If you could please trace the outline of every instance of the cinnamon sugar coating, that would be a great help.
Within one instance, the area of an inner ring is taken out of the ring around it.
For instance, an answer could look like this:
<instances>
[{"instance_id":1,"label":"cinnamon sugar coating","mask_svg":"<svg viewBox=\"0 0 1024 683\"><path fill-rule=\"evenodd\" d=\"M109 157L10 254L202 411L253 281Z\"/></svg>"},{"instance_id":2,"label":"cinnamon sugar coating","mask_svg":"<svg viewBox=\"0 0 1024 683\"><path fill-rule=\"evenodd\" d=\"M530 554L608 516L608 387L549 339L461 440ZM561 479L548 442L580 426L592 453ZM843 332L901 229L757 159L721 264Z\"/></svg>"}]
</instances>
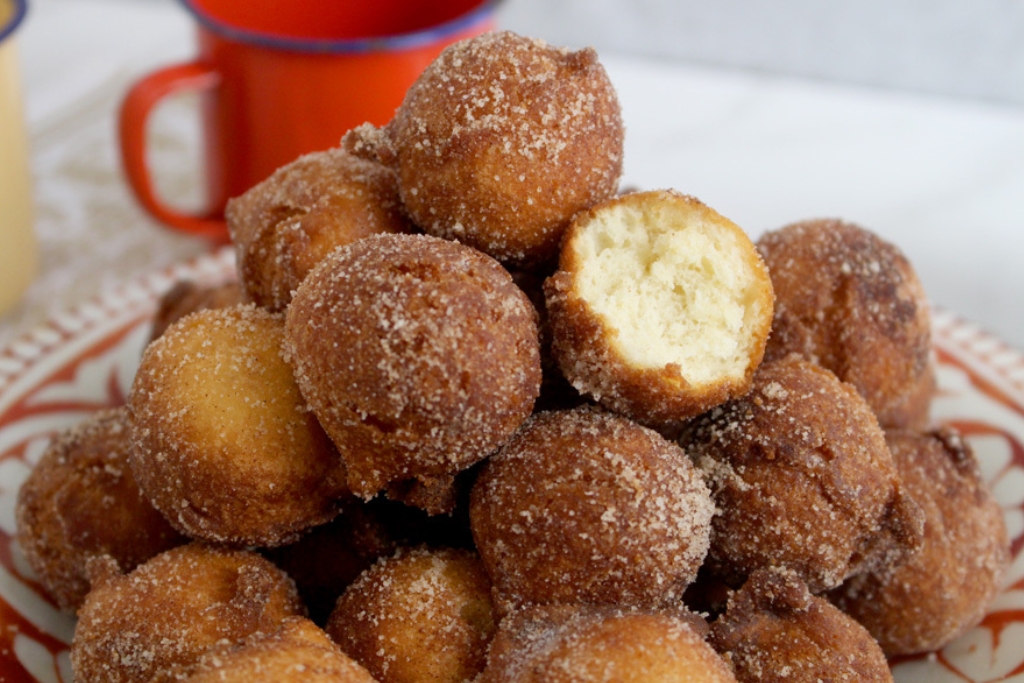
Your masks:
<instances>
[{"instance_id":1,"label":"cinnamon sugar coating","mask_svg":"<svg viewBox=\"0 0 1024 683\"><path fill-rule=\"evenodd\" d=\"M212 650L203 657L193 674L186 679L186 683L377 683L375 679L361 666L342 652L315 623L301 617L286 617L275 632L253 634L243 645Z\"/></svg>"},{"instance_id":2,"label":"cinnamon sugar coating","mask_svg":"<svg viewBox=\"0 0 1024 683\"><path fill-rule=\"evenodd\" d=\"M303 530L333 518L340 501L348 497L341 460L304 401L281 351L284 335L284 317L250 305L204 310L180 320L146 348L128 400L131 413L133 446L129 463L142 491L176 528L188 536L210 541L260 546L280 545L293 539Z\"/></svg>"},{"instance_id":3,"label":"cinnamon sugar coating","mask_svg":"<svg viewBox=\"0 0 1024 683\"><path fill-rule=\"evenodd\" d=\"M240 283L233 281L213 286L204 286L188 280L183 280L177 282L161 296L156 313L154 314L151 331L151 340L160 336L173 323L191 313L212 308L224 308L244 303L244 295Z\"/></svg>"},{"instance_id":4,"label":"cinnamon sugar coating","mask_svg":"<svg viewBox=\"0 0 1024 683\"><path fill-rule=\"evenodd\" d=\"M125 576L100 559L90 563L94 586L80 610L70 653L75 679L78 683L165 683L186 678L206 651L216 646L240 643L256 632L274 632L285 617L303 614L293 582L269 562L253 552L220 549L200 543L193 543L160 553Z\"/></svg>"},{"instance_id":5,"label":"cinnamon sugar coating","mask_svg":"<svg viewBox=\"0 0 1024 683\"><path fill-rule=\"evenodd\" d=\"M694 577L707 551L710 522L714 509L707 487L683 451L660 435L625 418L598 409L585 407L572 410L534 414L504 448L486 462L470 496L470 522L476 545L494 585L497 604L502 613L524 605L569 602L655 608L676 601Z\"/></svg>"},{"instance_id":6,"label":"cinnamon sugar coating","mask_svg":"<svg viewBox=\"0 0 1024 683\"><path fill-rule=\"evenodd\" d=\"M402 200L416 224L430 234L467 243L510 265L532 265L554 257L562 233L575 213L615 193L621 173L624 132L617 95L593 48L573 51L504 31L468 39L446 49L413 84L393 119L384 129L358 128L347 136L343 144L361 155L376 156L397 169Z\"/></svg>"},{"instance_id":7,"label":"cinnamon sugar coating","mask_svg":"<svg viewBox=\"0 0 1024 683\"><path fill-rule=\"evenodd\" d=\"M981 620L1000 587L1011 557L1003 512L983 482L974 453L956 430L946 427L926 432L893 429L885 435L907 491L925 513L923 546L901 562L853 577L830 596L838 606L862 623L876 638L888 656L911 654L939 649Z\"/></svg>"},{"instance_id":8,"label":"cinnamon sugar coating","mask_svg":"<svg viewBox=\"0 0 1024 683\"><path fill-rule=\"evenodd\" d=\"M395 173L377 162L353 156L340 148L306 154L278 169L269 177L226 205L225 216L235 249L239 273L245 292L252 301L271 310L280 311L286 307L294 291L312 268L334 248L372 234L406 232L413 229L402 207Z\"/></svg>"},{"instance_id":9,"label":"cinnamon sugar coating","mask_svg":"<svg viewBox=\"0 0 1024 683\"><path fill-rule=\"evenodd\" d=\"M122 407L99 412L56 436L19 490L16 506L18 542L41 584L62 610L73 612L80 606L90 587L85 566L92 557L105 556L112 558L122 570L129 571L151 557L185 541L142 494L128 465L130 447L127 409Z\"/></svg>"},{"instance_id":10,"label":"cinnamon sugar coating","mask_svg":"<svg viewBox=\"0 0 1024 683\"><path fill-rule=\"evenodd\" d=\"M326 627L327 633L345 652L363 665L382 683L456 683L473 680L483 667L484 657L495 627L488 578L476 554L468 549L402 549L392 557L382 559L358 578L339 599Z\"/></svg>"},{"instance_id":11,"label":"cinnamon sugar coating","mask_svg":"<svg viewBox=\"0 0 1024 683\"><path fill-rule=\"evenodd\" d=\"M833 219L803 221L764 234L756 243L769 269L777 299L771 337L766 352L766 359L778 359L794 352L832 371L842 380L855 386L873 409L883 427L925 426L930 402L930 314L925 292L910 262L897 247L856 224Z\"/></svg>"},{"instance_id":12,"label":"cinnamon sugar coating","mask_svg":"<svg viewBox=\"0 0 1024 683\"><path fill-rule=\"evenodd\" d=\"M536 314L525 295L495 260L468 246L425 235L382 235L369 237L335 251L313 270L300 287L287 312L287 346L301 390L345 461L350 489L366 499L395 482L411 479L429 480L462 471L497 449L530 413L539 391L540 367Z\"/></svg>"},{"instance_id":13,"label":"cinnamon sugar coating","mask_svg":"<svg viewBox=\"0 0 1024 683\"><path fill-rule=\"evenodd\" d=\"M726 400L745 393L762 358L772 319L773 297L769 274L748 237L738 226L694 198L672 191L648 191L623 195L601 203L577 215L564 238L557 272L545 282L546 305L552 333L552 352L565 378L578 390L603 405L650 426L659 427L690 418Z\"/></svg>"},{"instance_id":14,"label":"cinnamon sugar coating","mask_svg":"<svg viewBox=\"0 0 1024 683\"><path fill-rule=\"evenodd\" d=\"M757 568L780 567L794 571L816 593L838 585L849 576L892 561L920 546L923 520L920 510L905 493L876 417L853 387L838 381L831 372L794 356L761 365L749 395L722 405L691 423L680 441L703 472L720 512L714 519L708 570L737 587Z\"/></svg>"},{"instance_id":15,"label":"cinnamon sugar coating","mask_svg":"<svg viewBox=\"0 0 1024 683\"><path fill-rule=\"evenodd\" d=\"M735 679L723 660L703 639L706 627L699 618L682 610L644 611L592 605L545 605L526 608L502 619L489 651L486 667L476 683L603 683L609 681L625 683L735 683Z\"/></svg>"},{"instance_id":16,"label":"cinnamon sugar coating","mask_svg":"<svg viewBox=\"0 0 1024 683\"><path fill-rule=\"evenodd\" d=\"M708 642L729 662L739 683L819 683L824 680L836 683L893 683L887 661L878 644L863 627L823 598L812 595L805 584L792 571L760 569L754 572L739 591L731 596L725 613L712 623Z\"/></svg>"}]
</instances>

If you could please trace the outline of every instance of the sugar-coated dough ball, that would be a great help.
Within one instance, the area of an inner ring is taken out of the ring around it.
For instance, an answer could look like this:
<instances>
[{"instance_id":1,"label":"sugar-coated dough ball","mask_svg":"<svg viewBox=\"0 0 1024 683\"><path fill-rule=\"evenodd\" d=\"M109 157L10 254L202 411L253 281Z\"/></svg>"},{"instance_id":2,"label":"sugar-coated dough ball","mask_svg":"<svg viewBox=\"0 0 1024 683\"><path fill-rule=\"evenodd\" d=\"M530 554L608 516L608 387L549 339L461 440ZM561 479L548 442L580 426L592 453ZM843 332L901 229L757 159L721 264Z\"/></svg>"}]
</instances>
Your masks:
<instances>
[{"instance_id":1,"label":"sugar-coated dough ball","mask_svg":"<svg viewBox=\"0 0 1024 683\"><path fill-rule=\"evenodd\" d=\"M246 293L255 303L272 310L284 310L293 292L316 263L334 248L372 234L407 232L413 227L403 211L395 172L375 161L359 158L338 148L306 154L275 171L270 177L228 202L225 215L235 249L240 277Z\"/></svg>"},{"instance_id":2,"label":"sugar-coated dough ball","mask_svg":"<svg viewBox=\"0 0 1024 683\"><path fill-rule=\"evenodd\" d=\"M760 366L750 393L713 410L690 424L681 442L704 473L720 512L714 517L708 568L735 587L757 568L780 567L792 570L816 593L836 586L851 575L888 562L920 545L923 520L920 510L905 493L882 432L873 413L855 389L821 367L793 356Z\"/></svg>"},{"instance_id":3,"label":"sugar-coated dough ball","mask_svg":"<svg viewBox=\"0 0 1024 683\"><path fill-rule=\"evenodd\" d=\"M832 595L835 603L859 621L877 638L886 654L893 656L937 650L979 622L999 590L1011 557L1004 513L983 482L977 461L969 445L950 427L927 432L896 430L887 432L887 440L907 491L925 513L923 546L900 563L852 578Z\"/></svg>"},{"instance_id":4,"label":"sugar-coated dough ball","mask_svg":"<svg viewBox=\"0 0 1024 683\"><path fill-rule=\"evenodd\" d=\"M90 563L95 583L79 612L70 654L75 680L79 683L167 683L185 678L205 653L213 647L242 642L254 632L274 632L284 618L303 614L294 583L282 572L254 552L218 548L194 542L159 554L124 576L98 559Z\"/></svg>"},{"instance_id":5,"label":"sugar-coated dough ball","mask_svg":"<svg viewBox=\"0 0 1024 683\"><path fill-rule=\"evenodd\" d=\"M106 555L112 558L122 570L129 571L145 560L185 541L142 494L128 465L130 445L127 409L122 407L99 412L57 435L19 489L16 508L18 540L29 564L48 593L62 609L74 612L90 589L86 566L90 558Z\"/></svg>"},{"instance_id":6,"label":"sugar-coated dough ball","mask_svg":"<svg viewBox=\"0 0 1024 683\"><path fill-rule=\"evenodd\" d=\"M397 168L402 199L415 223L428 233L473 245L507 264L524 265L546 261L556 254L560 237L574 213L614 194L621 174L624 132L617 95L593 48L571 51L505 31L485 34L450 46L427 68L409 90L394 119L381 131L357 129L345 143L356 149L369 145Z\"/></svg>"},{"instance_id":7,"label":"sugar-coated dough ball","mask_svg":"<svg viewBox=\"0 0 1024 683\"><path fill-rule=\"evenodd\" d=\"M529 301L497 261L468 246L426 235L382 235L369 237L334 251L305 278L287 311L287 346L304 396L341 453L347 467L349 485L356 494L368 498L395 482L453 475L486 457L503 443L530 413L540 388L540 364L536 314Z\"/></svg>"},{"instance_id":8,"label":"sugar-coated dough ball","mask_svg":"<svg viewBox=\"0 0 1024 683\"><path fill-rule=\"evenodd\" d=\"M217 285L204 286L190 280L180 280L164 293L159 300L157 310L153 317L151 332L151 340L160 336L173 323L191 313L210 308L224 308L244 303L245 296L238 281L231 281Z\"/></svg>"},{"instance_id":9,"label":"sugar-coated dough ball","mask_svg":"<svg viewBox=\"0 0 1024 683\"><path fill-rule=\"evenodd\" d=\"M380 561L360 576L339 599L326 627L327 632L343 651L366 667L382 683L456 683L473 680L482 668L486 651L495 627L488 578L476 554L464 549L432 549L420 548L400 550L396 555Z\"/></svg>"},{"instance_id":10,"label":"sugar-coated dough ball","mask_svg":"<svg viewBox=\"0 0 1024 683\"><path fill-rule=\"evenodd\" d=\"M503 619L491 645L485 669L477 683L679 683L735 683L735 679L722 658L704 641L695 616L678 611L633 611L594 605L547 605L523 609Z\"/></svg>"},{"instance_id":11,"label":"sugar-coated dough ball","mask_svg":"<svg viewBox=\"0 0 1024 683\"><path fill-rule=\"evenodd\" d=\"M891 683L893 678L882 650L866 629L823 598L812 595L805 584L791 571L762 569L753 573L740 590L730 597L725 613L712 623L708 642L729 661L739 683Z\"/></svg>"},{"instance_id":12,"label":"sugar-coated dough ball","mask_svg":"<svg viewBox=\"0 0 1024 683\"><path fill-rule=\"evenodd\" d=\"M186 683L378 683L375 679L360 665L342 652L315 623L301 617L286 617L275 632L254 634L241 646L211 650L204 656Z\"/></svg>"},{"instance_id":13,"label":"sugar-coated dough ball","mask_svg":"<svg viewBox=\"0 0 1024 683\"><path fill-rule=\"evenodd\" d=\"M856 224L832 219L802 221L764 234L756 244L769 268L776 296L775 316L765 358L778 359L794 352L833 371L842 380L855 386L873 409L883 427L923 426L927 423L931 389L930 313L925 292L910 262L897 247Z\"/></svg>"},{"instance_id":14,"label":"sugar-coated dough ball","mask_svg":"<svg viewBox=\"0 0 1024 683\"><path fill-rule=\"evenodd\" d=\"M548 313L553 335L553 352L564 375L576 388L611 409L650 425L684 420L728 399L745 393L764 352L772 318L773 296L769 275L749 238L740 228L697 200L669 190L625 194L579 214L566 234L557 271L545 284Z\"/></svg>"},{"instance_id":15,"label":"sugar-coated dough ball","mask_svg":"<svg viewBox=\"0 0 1024 683\"><path fill-rule=\"evenodd\" d=\"M251 305L200 311L178 321L146 349L129 395L133 448L128 462L143 492L177 529L189 536L210 541L265 546L289 542L303 530L331 519L348 493L341 459L303 400L283 352L284 318Z\"/></svg>"},{"instance_id":16,"label":"sugar-coated dough ball","mask_svg":"<svg viewBox=\"0 0 1024 683\"><path fill-rule=\"evenodd\" d=\"M627 419L593 407L535 414L498 453L486 461L470 495L470 522L477 548L494 583L499 609L503 612L525 605L564 602L656 607L676 601L694 577L708 550L710 521L715 509L706 486L684 452L676 444Z\"/></svg>"}]
</instances>

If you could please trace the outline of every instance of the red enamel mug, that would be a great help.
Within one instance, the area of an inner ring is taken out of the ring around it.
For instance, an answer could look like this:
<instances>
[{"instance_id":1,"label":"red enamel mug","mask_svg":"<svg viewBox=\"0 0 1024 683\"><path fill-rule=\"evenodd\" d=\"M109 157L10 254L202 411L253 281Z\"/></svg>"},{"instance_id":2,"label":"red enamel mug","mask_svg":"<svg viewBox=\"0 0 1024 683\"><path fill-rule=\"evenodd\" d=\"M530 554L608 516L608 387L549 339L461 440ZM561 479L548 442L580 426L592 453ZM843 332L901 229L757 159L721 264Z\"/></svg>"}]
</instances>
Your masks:
<instances>
[{"instance_id":1,"label":"red enamel mug","mask_svg":"<svg viewBox=\"0 0 1024 683\"><path fill-rule=\"evenodd\" d=\"M494 0L179 0L197 21L199 54L194 61L165 67L143 77L129 89L120 110L119 139L125 174L138 200L149 213L169 227L221 241L228 239L222 211L227 200L242 193L300 155L337 146L345 131L366 122L381 126L391 119L410 85L448 44L494 29ZM201 108L208 210L198 215L182 212L162 201L155 191L146 157L146 121L156 104L167 95L186 90L204 90Z\"/></svg>"}]
</instances>

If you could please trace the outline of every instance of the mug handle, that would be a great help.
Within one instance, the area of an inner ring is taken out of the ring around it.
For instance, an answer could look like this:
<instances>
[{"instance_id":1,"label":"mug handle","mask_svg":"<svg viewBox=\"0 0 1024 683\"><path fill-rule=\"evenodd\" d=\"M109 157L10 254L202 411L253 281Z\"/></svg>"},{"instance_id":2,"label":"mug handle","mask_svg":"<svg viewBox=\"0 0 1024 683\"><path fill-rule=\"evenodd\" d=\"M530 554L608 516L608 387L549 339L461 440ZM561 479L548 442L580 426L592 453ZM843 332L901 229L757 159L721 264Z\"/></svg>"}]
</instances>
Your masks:
<instances>
[{"instance_id":1,"label":"mug handle","mask_svg":"<svg viewBox=\"0 0 1024 683\"><path fill-rule=\"evenodd\" d=\"M164 203L156 195L146 157L146 123L153 108L163 97L181 90L206 90L218 87L220 80L219 74L209 65L196 61L166 67L153 72L132 85L121 105L119 120L119 138L122 161L129 183L139 201L148 212L165 224L190 234L211 238L219 242L227 242L227 226L219 213L213 212L203 215L192 215L177 211Z\"/></svg>"}]
</instances>

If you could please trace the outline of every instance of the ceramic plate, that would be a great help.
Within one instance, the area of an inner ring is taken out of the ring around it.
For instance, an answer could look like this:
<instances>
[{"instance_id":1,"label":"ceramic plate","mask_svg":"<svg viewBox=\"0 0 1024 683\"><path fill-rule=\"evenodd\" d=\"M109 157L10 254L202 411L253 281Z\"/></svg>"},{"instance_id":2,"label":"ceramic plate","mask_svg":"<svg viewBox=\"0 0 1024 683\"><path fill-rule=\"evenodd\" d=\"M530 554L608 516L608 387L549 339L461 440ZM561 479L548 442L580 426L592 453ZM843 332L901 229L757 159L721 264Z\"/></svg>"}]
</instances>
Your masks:
<instances>
[{"instance_id":1,"label":"ceramic plate","mask_svg":"<svg viewBox=\"0 0 1024 683\"><path fill-rule=\"evenodd\" d=\"M190 278L204 284L220 283L234 277L232 253L227 249L120 288L71 313L56 318L0 352L0 679L12 683L72 683L67 650L73 631L73 619L55 609L37 585L15 542L14 508L18 489L54 434L76 423L97 410L124 402L141 352L149 336L149 320L160 294L179 278ZM898 662L894 666L895 679L901 683L1024 681L1024 480L1024 356L952 314L937 312L934 317L940 391L933 404L934 419L958 426L975 449L987 481L1004 510L1015 556L1004 586L982 624L937 653Z\"/></svg>"}]
</instances>

